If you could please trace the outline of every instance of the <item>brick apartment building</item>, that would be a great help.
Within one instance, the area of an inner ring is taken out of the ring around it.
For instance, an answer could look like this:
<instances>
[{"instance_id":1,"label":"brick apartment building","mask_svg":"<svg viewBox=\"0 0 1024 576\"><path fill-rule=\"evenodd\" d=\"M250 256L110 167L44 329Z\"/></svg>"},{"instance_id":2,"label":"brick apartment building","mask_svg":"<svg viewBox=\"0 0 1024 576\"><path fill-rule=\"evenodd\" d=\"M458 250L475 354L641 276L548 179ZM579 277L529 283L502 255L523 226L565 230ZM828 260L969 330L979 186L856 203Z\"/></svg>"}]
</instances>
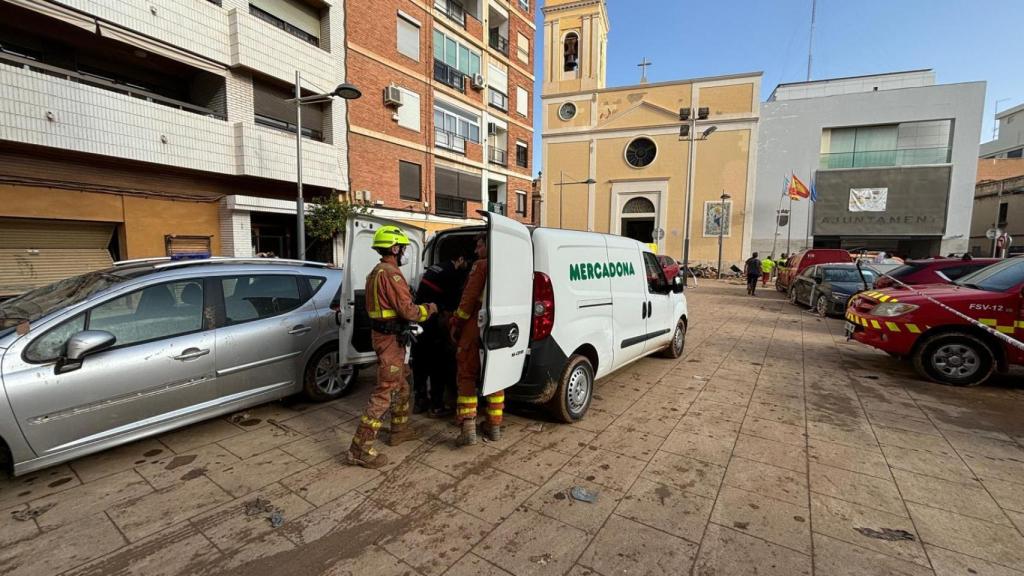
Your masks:
<instances>
[{"instance_id":1,"label":"brick apartment building","mask_svg":"<svg viewBox=\"0 0 1024 576\"><path fill-rule=\"evenodd\" d=\"M329 92L345 79L343 0L60 0L0 0L0 145L0 298L85 271L110 265L112 260L164 256L176 250L207 251L215 255L251 256L256 252L271 252L284 257L296 257L295 140L294 78L300 70L307 93ZM303 108L305 196L309 198L348 190L345 101L337 100ZM335 260L337 246L307 239L307 259Z\"/></svg>"},{"instance_id":2,"label":"brick apartment building","mask_svg":"<svg viewBox=\"0 0 1024 576\"><path fill-rule=\"evenodd\" d=\"M346 8L347 77L363 91L364 97L350 105L349 130L351 189L357 199L369 201L377 215L403 220L433 231L477 221L476 211L483 208L530 223L532 216L533 109L534 7L529 0L381 0L373 2L348 2Z\"/></svg>"}]
</instances>

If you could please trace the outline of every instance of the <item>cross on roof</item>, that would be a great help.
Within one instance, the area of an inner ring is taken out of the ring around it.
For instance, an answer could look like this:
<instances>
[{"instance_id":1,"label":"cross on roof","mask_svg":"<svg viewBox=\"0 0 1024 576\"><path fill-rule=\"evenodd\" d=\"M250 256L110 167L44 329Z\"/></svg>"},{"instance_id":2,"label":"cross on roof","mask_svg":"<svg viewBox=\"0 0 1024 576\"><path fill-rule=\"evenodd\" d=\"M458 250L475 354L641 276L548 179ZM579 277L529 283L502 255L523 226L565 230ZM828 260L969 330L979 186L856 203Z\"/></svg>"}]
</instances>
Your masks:
<instances>
[{"instance_id":1,"label":"cross on roof","mask_svg":"<svg viewBox=\"0 0 1024 576\"><path fill-rule=\"evenodd\" d=\"M653 63L649 61L644 57L638 67L640 67L642 71L641 76L640 83L645 83L648 81L647 76L647 67L651 66Z\"/></svg>"}]
</instances>

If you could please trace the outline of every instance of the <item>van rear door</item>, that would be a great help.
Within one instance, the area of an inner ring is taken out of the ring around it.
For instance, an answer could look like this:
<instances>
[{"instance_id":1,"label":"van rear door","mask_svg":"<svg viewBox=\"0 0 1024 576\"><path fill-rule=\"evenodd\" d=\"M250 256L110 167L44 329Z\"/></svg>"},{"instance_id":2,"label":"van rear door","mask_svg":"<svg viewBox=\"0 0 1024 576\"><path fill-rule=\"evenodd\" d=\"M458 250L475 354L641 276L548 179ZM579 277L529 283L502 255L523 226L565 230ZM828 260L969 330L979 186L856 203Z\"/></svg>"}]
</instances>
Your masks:
<instances>
[{"instance_id":1,"label":"van rear door","mask_svg":"<svg viewBox=\"0 0 1024 576\"><path fill-rule=\"evenodd\" d=\"M410 285L415 285L421 275L425 236L425 230L407 224L367 215L358 215L350 218L346 225L345 254L341 292L341 322L339 340L341 365L371 363L375 358L370 339L370 327L365 305L365 285L367 276L380 260L379 254L372 248L373 236L381 226L390 225L400 227L410 239L401 270Z\"/></svg>"},{"instance_id":2,"label":"van rear door","mask_svg":"<svg viewBox=\"0 0 1024 576\"><path fill-rule=\"evenodd\" d=\"M489 256L488 277L486 289L486 312L481 331L484 351L482 392L486 395L508 388L520 381L529 343L532 318L532 297L534 266L532 237L528 229L517 221L492 213L486 213Z\"/></svg>"}]
</instances>

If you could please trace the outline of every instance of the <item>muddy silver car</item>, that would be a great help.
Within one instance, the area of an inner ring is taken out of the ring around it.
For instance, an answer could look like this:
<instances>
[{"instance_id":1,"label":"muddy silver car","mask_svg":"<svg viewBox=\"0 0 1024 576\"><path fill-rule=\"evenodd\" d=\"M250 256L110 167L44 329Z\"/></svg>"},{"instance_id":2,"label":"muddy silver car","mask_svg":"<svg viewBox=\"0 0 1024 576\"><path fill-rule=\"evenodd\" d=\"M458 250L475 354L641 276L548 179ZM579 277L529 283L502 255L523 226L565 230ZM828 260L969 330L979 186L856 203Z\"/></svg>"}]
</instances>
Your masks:
<instances>
[{"instance_id":1,"label":"muddy silver car","mask_svg":"<svg viewBox=\"0 0 1024 576\"><path fill-rule=\"evenodd\" d=\"M318 402L344 395L355 378L354 369L338 367L338 329L335 313L342 275L339 269L312 263L267 259L214 259L173 262L165 259L122 263L108 269L70 278L0 303L0 451L17 475L213 417L301 392Z\"/></svg>"}]
</instances>

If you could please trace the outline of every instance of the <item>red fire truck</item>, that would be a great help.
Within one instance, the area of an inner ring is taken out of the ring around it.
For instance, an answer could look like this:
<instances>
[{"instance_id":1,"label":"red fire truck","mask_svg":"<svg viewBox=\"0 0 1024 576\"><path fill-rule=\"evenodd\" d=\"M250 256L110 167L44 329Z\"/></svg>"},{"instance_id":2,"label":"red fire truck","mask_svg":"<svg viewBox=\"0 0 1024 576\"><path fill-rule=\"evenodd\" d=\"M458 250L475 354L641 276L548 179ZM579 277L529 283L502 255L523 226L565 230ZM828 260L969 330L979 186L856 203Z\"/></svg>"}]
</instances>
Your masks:
<instances>
[{"instance_id":1,"label":"red fire truck","mask_svg":"<svg viewBox=\"0 0 1024 576\"><path fill-rule=\"evenodd\" d=\"M920 375L944 384L970 386L980 384L995 372L1007 370L1010 365L1024 365L1024 257L1015 257L998 263L944 285L902 286L862 292L852 298L847 309L847 335L857 341L880 349L894 356L910 358Z\"/></svg>"}]
</instances>

